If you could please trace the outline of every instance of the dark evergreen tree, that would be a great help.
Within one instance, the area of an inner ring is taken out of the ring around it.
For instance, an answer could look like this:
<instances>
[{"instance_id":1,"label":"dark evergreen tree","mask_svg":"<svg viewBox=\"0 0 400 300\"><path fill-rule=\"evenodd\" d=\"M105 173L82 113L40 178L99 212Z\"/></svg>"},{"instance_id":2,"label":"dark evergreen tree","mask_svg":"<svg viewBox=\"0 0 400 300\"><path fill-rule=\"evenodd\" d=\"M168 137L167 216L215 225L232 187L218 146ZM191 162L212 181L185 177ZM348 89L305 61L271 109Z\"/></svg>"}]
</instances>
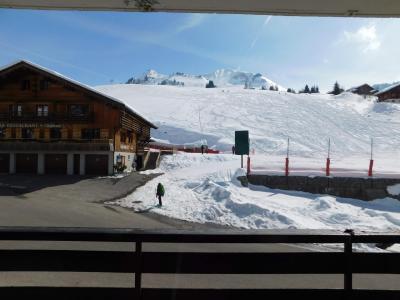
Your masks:
<instances>
[{"instance_id":1,"label":"dark evergreen tree","mask_svg":"<svg viewBox=\"0 0 400 300\"><path fill-rule=\"evenodd\" d=\"M304 93L310 93L311 92L308 85L306 85L304 89Z\"/></svg>"},{"instance_id":2,"label":"dark evergreen tree","mask_svg":"<svg viewBox=\"0 0 400 300\"><path fill-rule=\"evenodd\" d=\"M206 88L214 88L217 86L215 86L213 81L212 80L208 80L210 81L206 84Z\"/></svg>"},{"instance_id":3,"label":"dark evergreen tree","mask_svg":"<svg viewBox=\"0 0 400 300\"><path fill-rule=\"evenodd\" d=\"M336 81L333 88L333 91L331 92L330 93L334 95L338 95L342 93L344 90L344 89L340 87L339 83Z\"/></svg>"},{"instance_id":4,"label":"dark evergreen tree","mask_svg":"<svg viewBox=\"0 0 400 300\"><path fill-rule=\"evenodd\" d=\"M290 88L288 88L287 91L289 93L296 93L296 91L294 89Z\"/></svg>"}]
</instances>

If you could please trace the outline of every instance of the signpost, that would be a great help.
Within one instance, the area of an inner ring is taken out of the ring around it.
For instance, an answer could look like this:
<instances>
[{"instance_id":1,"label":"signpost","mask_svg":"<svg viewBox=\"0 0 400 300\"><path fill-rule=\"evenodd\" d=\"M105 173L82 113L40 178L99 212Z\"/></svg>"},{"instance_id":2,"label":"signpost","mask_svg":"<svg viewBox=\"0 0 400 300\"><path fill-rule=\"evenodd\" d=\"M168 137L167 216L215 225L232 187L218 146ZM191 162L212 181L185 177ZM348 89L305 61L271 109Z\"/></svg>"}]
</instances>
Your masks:
<instances>
[{"instance_id":1,"label":"signpost","mask_svg":"<svg viewBox=\"0 0 400 300\"><path fill-rule=\"evenodd\" d=\"M237 155L241 155L241 168L243 168L243 155L249 155L249 131L235 131L235 154Z\"/></svg>"}]
</instances>

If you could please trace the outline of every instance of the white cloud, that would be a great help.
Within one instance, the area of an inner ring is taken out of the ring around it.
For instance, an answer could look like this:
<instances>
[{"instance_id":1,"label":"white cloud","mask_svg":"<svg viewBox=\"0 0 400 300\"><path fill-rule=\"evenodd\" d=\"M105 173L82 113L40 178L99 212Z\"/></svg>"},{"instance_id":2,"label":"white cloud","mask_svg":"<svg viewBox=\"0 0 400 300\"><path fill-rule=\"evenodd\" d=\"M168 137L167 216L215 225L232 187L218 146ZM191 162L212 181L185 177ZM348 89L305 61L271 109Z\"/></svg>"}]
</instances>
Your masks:
<instances>
[{"instance_id":1,"label":"white cloud","mask_svg":"<svg viewBox=\"0 0 400 300\"><path fill-rule=\"evenodd\" d=\"M353 32L345 31L344 32L345 39L349 42L354 43L360 45L361 48L364 53L371 51L377 50L380 48L381 44L380 40L377 34L376 27L376 26L372 24L373 25L364 26L360 27L357 31Z\"/></svg>"},{"instance_id":2,"label":"white cloud","mask_svg":"<svg viewBox=\"0 0 400 300\"><path fill-rule=\"evenodd\" d=\"M198 26L203 23L203 22L206 17L206 15L202 14L192 14L188 16L185 21L181 26L177 28L176 32L179 33L190 29Z\"/></svg>"}]
</instances>

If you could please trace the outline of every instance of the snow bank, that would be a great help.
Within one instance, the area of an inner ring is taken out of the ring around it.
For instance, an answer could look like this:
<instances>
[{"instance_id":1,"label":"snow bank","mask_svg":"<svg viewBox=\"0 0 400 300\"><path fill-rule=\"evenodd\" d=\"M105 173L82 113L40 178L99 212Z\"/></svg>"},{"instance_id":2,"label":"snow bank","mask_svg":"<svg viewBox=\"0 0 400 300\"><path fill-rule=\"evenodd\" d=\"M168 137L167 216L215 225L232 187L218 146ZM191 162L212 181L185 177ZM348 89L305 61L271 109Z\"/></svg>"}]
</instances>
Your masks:
<instances>
[{"instance_id":1,"label":"snow bank","mask_svg":"<svg viewBox=\"0 0 400 300\"><path fill-rule=\"evenodd\" d=\"M368 202L330 196L269 189L264 187L252 186L248 188L242 187L236 178L244 174L244 170L239 168L241 158L230 155L178 154L164 157L157 172L165 172L165 174L153 180L128 197L114 202L119 205L132 208L137 211L152 211L156 213L171 217L194 222L204 223L208 222L250 229L275 228L322 229L334 229L343 230L349 228L370 231L387 231L400 230L400 201L389 198ZM156 207L155 189L158 182L162 182L166 190L166 194L163 207Z\"/></svg>"},{"instance_id":2,"label":"snow bank","mask_svg":"<svg viewBox=\"0 0 400 300\"><path fill-rule=\"evenodd\" d=\"M395 184L397 185L388 186L387 188L387 192L391 195L396 196L400 195L400 184Z\"/></svg>"}]
</instances>

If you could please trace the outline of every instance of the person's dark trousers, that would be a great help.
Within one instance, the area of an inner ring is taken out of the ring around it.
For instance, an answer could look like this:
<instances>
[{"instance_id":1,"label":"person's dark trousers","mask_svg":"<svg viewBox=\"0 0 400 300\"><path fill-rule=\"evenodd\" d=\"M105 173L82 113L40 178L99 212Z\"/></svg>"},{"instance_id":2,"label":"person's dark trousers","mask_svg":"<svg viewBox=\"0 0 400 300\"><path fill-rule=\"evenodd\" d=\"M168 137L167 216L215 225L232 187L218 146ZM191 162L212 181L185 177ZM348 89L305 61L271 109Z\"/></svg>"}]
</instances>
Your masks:
<instances>
[{"instance_id":1,"label":"person's dark trousers","mask_svg":"<svg viewBox=\"0 0 400 300\"><path fill-rule=\"evenodd\" d=\"M159 195L158 194L159 206L162 206L162 197L163 196Z\"/></svg>"}]
</instances>

